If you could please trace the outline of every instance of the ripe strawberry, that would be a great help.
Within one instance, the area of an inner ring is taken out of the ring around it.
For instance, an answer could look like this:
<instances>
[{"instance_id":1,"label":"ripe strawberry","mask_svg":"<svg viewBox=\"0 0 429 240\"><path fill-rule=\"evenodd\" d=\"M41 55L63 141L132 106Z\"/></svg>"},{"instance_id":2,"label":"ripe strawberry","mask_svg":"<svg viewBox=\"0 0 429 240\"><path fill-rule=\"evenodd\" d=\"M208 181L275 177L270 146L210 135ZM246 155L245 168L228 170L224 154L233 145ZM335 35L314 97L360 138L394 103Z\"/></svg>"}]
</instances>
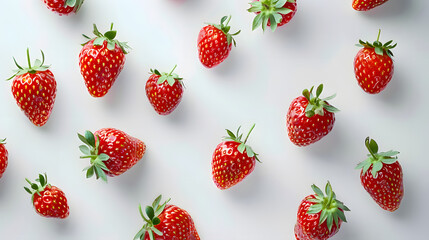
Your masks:
<instances>
[{"instance_id":1,"label":"ripe strawberry","mask_svg":"<svg viewBox=\"0 0 429 240\"><path fill-rule=\"evenodd\" d=\"M61 16L62 15L67 15L71 13L77 13L81 7L84 1L85 0L43 0L43 2L47 5L48 9L49 9L57 13Z\"/></svg>"},{"instance_id":2,"label":"ripe strawberry","mask_svg":"<svg viewBox=\"0 0 429 240\"><path fill-rule=\"evenodd\" d=\"M212 171L213 179L217 187L222 190L230 188L240 182L250 174L254 170L255 164L255 160L259 160L256 154L249 145L245 145L249 136L256 124L254 124L247 135L244 141L241 141L243 135L239 132L241 127L238 128L236 135L234 135L231 131L227 129L228 137L224 137L224 141L217 146L212 157Z\"/></svg>"},{"instance_id":3,"label":"ripe strawberry","mask_svg":"<svg viewBox=\"0 0 429 240\"><path fill-rule=\"evenodd\" d=\"M347 222L344 211L350 211L341 201L337 200L335 195L329 182L328 182L325 188L326 196L323 193L316 185L312 185L312 189L314 190L315 194L305 197L300 204L297 215L297 222L295 226L295 236L297 240L325 240L335 235L340 229L342 222Z\"/></svg>"},{"instance_id":4,"label":"ripe strawberry","mask_svg":"<svg viewBox=\"0 0 429 240\"><path fill-rule=\"evenodd\" d=\"M174 111L180 102L183 94L183 83L181 82L182 78L180 78L177 74L173 73L177 65L176 65L170 73L160 73L157 69L151 70L152 75L149 78L146 84L146 94L151 104L157 112L161 115L167 115Z\"/></svg>"},{"instance_id":5,"label":"ripe strawberry","mask_svg":"<svg viewBox=\"0 0 429 240\"><path fill-rule=\"evenodd\" d=\"M198 50L199 58L201 62L205 67L210 68L216 66L225 60L228 56L232 48L232 42L236 47L236 43L233 36L237 35L241 32L239 31L233 34L229 34L230 27L228 24L232 16L224 16L221 20L220 25L216 24L210 24L204 27L200 30L197 42L198 44ZM224 24L225 20L227 22Z\"/></svg>"},{"instance_id":6,"label":"ripe strawberry","mask_svg":"<svg viewBox=\"0 0 429 240\"><path fill-rule=\"evenodd\" d=\"M43 65L45 60L43 51L41 51L42 55L42 61L36 59L32 67L30 61L29 49L27 49L28 68L21 67L14 58L15 63L18 68L15 73L9 80L13 78L12 91L14 97L18 105L28 118L37 126L43 126L48 120L54 106L56 95L56 88L57 84L54 77L53 73L49 70L49 66Z\"/></svg>"},{"instance_id":7,"label":"ripe strawberry","mask_svg":"<svg viewBox=\"0 0 429 240\"><path fill-rule=\"evenodd\" d=\"M6 139L0 139L0 178L1 178L5 171L7 167L8 163L8 152L6 148L5 147Z\"/></svg>"},{"instance_id":8,"label":"ripe strawberry","mask_svg":"<svg viewBox=\"0 0 429 240\"><path fill-rule=\"evenodd\" d=\"M356 169L362 169L360 177L362 185L365 189L381 208L392 212L398 209L404 194L403 181L403 175L401 166L397 160L396 156L399 152L391 150L391 151L378 153L378 145L374 140L367 137L365 141L365 145L370 153L365 161L359 163Z\"/></svg>"},{"instance_id":9,"label":"ripe strawberry","mask_svg":"<svg viewBox=\"0 0 429 240\"><path fill-rule=\"evenodd\" d=\"M188 212L174 205L167 205L170 199L160 205L161 195L154 200L152 206L148 206L144 209L148 217L145 217L140 204L139 207L140 214L145 222L141 230L135 235L134 240L140 239L141 240L201 240L196 230L193 220Z\"/></svg>"},{"instance_id":10,"label":"ripe strawberry","mask_svg":"<svg viewBox=\"0 0 429 240\"><path fill-rule=\"evenodd\" d=\"M367 11L374 8L387 2L389 0L353 0L352 5L353 8L358 11Z\"/></svg>"},{"instance_id":11,"label":"ripe strawberry","mask_svg":"<svg viewBox=\"0 0 429 240\"><path fill-rule=\"evenodd\" d=\"M47 175L43 176L42 174L39 174L39 178L35 180L40 184L33 183L27 179L25 180L30 184L31 188L23 187L27 192L32 195L32 202L35 209L38 214L42 216L47 217L59 218L63 219L69 216L69 208L66 197L63 191L55 186L49 185L47 179Z\"/></svg>"},{"instance_id":12,"label":"ripe strawberry","mask_svg":"<svg viewBox=\"0 0 429 240\"><path fill-rule=\"evenodd\" d=\"M254 30L262 25L263 32L267 28L265 27L270 26L273 33L277 27L282 26L289 22L295 14L297 10L296 1L294 0L255 0L249 4L253 7L248 9L248 12L253 12L257 14L253 21L252 30Z\"/></svg>"},{"instance_id":13,"label":"ripe strawberry","mask_svg":"<svg viewBox=\"0 0 429 240\"><path fill-rule=\"evenodd\" d=\"M312 93L313 87L309 90L305 89L302 94L304 95L296 98L292 101L287 114L287 129L290 140L297 146L306 146L318 141L328 134L333 128L335 120L335 112L340 111L328 103L327 101L334 98L336 94L323 99L318 98L323 90L323 84L320 84L317 89L315 98Z\"/></svg>"},{"instance_id":14,"label":"ripe strawberry","mask_svg":"<svg viewBox=\"0 0 429 240\"><path fill-rule=\"evenodd\" d=\"M124 42L120 42L115 39L117 31L113 30L113 22L110 30L103 35L99 32L95 24L93 32L97 37L91 39L91 38L85 35L82 35L90 40L83 44L83 47L79 55L79 62L81 73L84 78L86 86L90 94L94 97L102 97L109 91L123 68L125 63L125 54L129 53L125 50L130 47Z\"/></svg>"},{"instance_id":15,"label":"ripe strawberry","mask_svg":"<svg viewBox=\"0 0 429 240\"><path fill-rule=\"evenodd\" d=\"M357 46L363 47L357 54L354 60L354 69L356 78L359 84L365 92L372 94L380 93L387 85L391 80L394 72L394 67L392 59L393 55L390 49L394 48L398 44L391 45L392 40L383 45L379 40L380 34L380 30L377 39L373 44L359 40L359 44Z\"/></svg>"},{"instance_id":16,"label":"ripe strawberry","mask_svg":"<svg viewBox=\"0 0 429 240\"><path fill-rule=\"evenodd\" d=\"M103 128L93 133L89 131L85 131L85 136L78 134L79 139L86 144L79 146L80 151L85 155L80 158L90 158L91 166L84 169L87 178L91 177L95 174L97 179L100 178L107 182L107 178L106 175L112 177L120 175L135 165L144 155L146 148L145 144L140 140L129 135L122 131L112 128Z\"/></svg>"}]
</instances>

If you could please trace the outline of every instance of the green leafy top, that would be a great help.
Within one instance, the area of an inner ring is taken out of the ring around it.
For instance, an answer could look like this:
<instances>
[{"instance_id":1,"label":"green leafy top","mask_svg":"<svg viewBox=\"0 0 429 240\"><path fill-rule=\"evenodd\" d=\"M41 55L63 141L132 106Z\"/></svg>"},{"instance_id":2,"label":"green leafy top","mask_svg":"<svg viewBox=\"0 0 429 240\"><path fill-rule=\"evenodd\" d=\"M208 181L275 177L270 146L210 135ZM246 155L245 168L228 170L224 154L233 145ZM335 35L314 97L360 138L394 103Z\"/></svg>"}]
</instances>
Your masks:
<instances>
[{"instance_id":1,"label":"green leafy top","mask_svg":"<svg viewBox=\"0 0 429 240\"><path fill-rule=\"evenodd\" d=\"M176 64L173 69L168 73L163 72L161 73L156 69L150 69L150 73L153 74L160 76L157 82L157 84L162 84L166 81L171 86L173 86L176 81L179 81L182 85L182 81L181 80L184 78L180 78L176 73L173 73L177 66Z\"/></svg>"},{"instance_id":2,"label":"green leafy top","mask_svg":"<svg viewBox=\"0 0 429 240\"><path fill-rule=\"evenodd\" d=\"M326 221L329 231L331 231L334 222L337 227L340 225L338 223L340 218L343 222L347 222L344 211L350 211L348 207L347 207L340 201L336 199L336 196L332 189L331 185L328 180L325 189L326 197L323 193L314 183L311 187L316 194L314 199L309 199L307 200L316 204L309 207L307 214L316 214L321 213L319 220L319 225L323 224Z\"/></svg>"},{"instance_id":3,"label":"green leafy top","mask_svg":"<svg viewBox=\"0 0 429 240\"><path fill-rule=\"evenodd\" d=\"M31 200L33 201L35 193L36 195L37 193L40 197L42 195L39 193L45 190L46 186L50 186L52 185L48 184L46 172L44 175L40 174L39 175L39 179L38 177L35 181L39 183L37 184L32 182L28 179L26 178L25 180L30 184L31 188L25 187L24 188L28 193L32 195L32 199Z\"/></svg>"},{"instance_id":4,"label":"green leafy top","mask_svg":"<svg viewBox=\"0 0 429 240\"><path fill-rule=\"evenodd\" d=\"M96 37L95 38L91 38L84 34L83 35L84 37L88 39L88 41L82 44L82 46L86 45L88 42L94 39L93 45L98 46L102 46L106 40L107 42L107 48L112 51L115 49L115 45L117 45L120 47L124 54L128 53L127 49L131 49L127 44L127 42L121 42L116 39L115 38L117 34L117 30L113 30L113 24L112 22L110 30L103 34L105 35L101 34L94 23L93 25L94 29L93 32Z\"/></svg>"},{"instance_id":5,"label":"green leafy top","mask_svg":"<svg viewBox=\"0 0 429 240\"><path fill-rule=\"evenodd\" d=\"M6 144L6 138L2 139L0 139L0 146L2 144Z\"/></svg>"},{"instance_id":6,"label":"green leafy top","mask_svg":"<svg viewBox=\"0 0 429 240\"><path fill-rule=\"evenodd\" d=\"M391 45L393 41L392 39L384 44L382 44L379 40L379 38L381 33L381 29L379 29L377 40L372 43L361 41L363 40L359 40L359 44L356 44L356 46L361 47L370 48L374 48L375 53L381 56L383 56L385 52L389 57L393 57L393 54L391 50L389 49L392 49L397 46L397 42L393 45Z\"/></svg>"},{"instance_id":7,"label":"green leafy top","mask_svg":"<svg viewBox=\"0 0 429 240\"><path fill-rule=\"evenodd\" d=\"M304 89L302 93L303 95L309 102L305 110L305 114L307 117L311 117L315 115L316 114L322 116L324 115L324 109L329 112L330 112L334 113L339 111L340 110L333 106L328 104L327 101L332 99L337 95L335 94L330 96L323 99L319 98L323 90L323 84L320 84L317 89L316 92L316 96L313 96L312 91L314 87L313 85L309 91L308 89Z\"/></svg>"},{"instance_id":8,"label":"green leafy top","mask_svg":"<svg viewBox=\"0 0 429 240\"><path fill-rule=\"evenodd\" d=\"M225 16L223 17L222 18L220 24L215 24L209 23L207 24L215 27L222 31L227 37L227 39L228 45L232 43L233 41L234 45L235 46L236 46L236 42L234 38L232 37L237 35L242 31L240 30L235 33L231 34L229 32L231 27L227 24L231 21L231 16ZM226 20L226 24L225 22Z\"/></svg>"},{"instance_id":9,"label":"green leafy top","mask_svg":"<svg viewBox=\"0 0 429 240\"><path fill-rule=\"evenodd\" d=\"M41 61L38 59L36 59L32 67L31 63L29 51L29 50L27 47L27 54L28 68L21 67L17 62L15 58L13 58L14 61L18 69L14 70L14 72L15 74L6 80L10 80L13 78L17 76L23 75L27 73L34 74L38 72L39 71L45 71L51 67L47 65L43 65L45 60L45 57L43 51L41 50L42 57L42 61Z\"/></svg>"},{"instance_id":10,"label":"green leafy top","mask_svg":"<svg viewBox=\"0 0 429 240\"><path fill-rule=\"evenodd\" d=\"M85 0L67 0L65 3L65 7L69 6L70 7L74 7L74 12L77 13L80 9L84 1Z\"/></svg>"},{"instance_id":11,"label":"green leafy top","mask_svg":"<svg viewBox=\"0 0 429 240\"><path fill-rule=\"evenodd\" d=\"M80 157L82 159L86 158L90 158L90 166L86 167L83 171L86 171L86 177L88 178L92 177L95 173L97 179L101 178L103 181L107 182L107 176L103 170L108 172L110 171L105 164L104 161L106 161L110 158L107 154L103 153L99 154L99 135L96 136L97 140L95 138L93 133L89 131L86 131L84 136L78 133L78 138L86 145L80 145L78 149L85 155Z\"/></svg>"},{"instance_id":12,"label":"green leafy top","mask_svg":"<svg viewBox=\"0 0 429 240\"><path fill-rule=\"evenodd\" d=\"M166 206L166 204L171 200L169 199L162 204L160 206L162 195L159 195L154 201L151 206L147 206L145 209L146 215L147 213L147 219L145 216L142 210L142 208L140 204L139 207L139 211L142 218L144 219L145 223L139 232L135 235L134 240L141 239L139 240L144 240L146 232L147 232L150 238L150 240L154 240L154 233L159 236L161 236L164 234L159 230L155 227L155 226L161 223L160 219L158 217L164 210Z\"/></svg>"},{"instance_id":13,"label":"green leafy top","mask_svg":"<svg viewBox=\"0 0 429 240\"><path fill-rule=\"evenodd\" d=\"M261 0L255 1L250 3L251 7L248 10L248 12L254 12L258 13L253 20L252 29L253 31L257 28L262 25L263 32L268 25L268 21L270 21L271 30L274 32L276 30L277 26L282 20L281 14L287 14L293 11L287 8L282 7L287 3L285 2L290 2L294 3L296 0Z\"/></svg>"},{"instance_id":14,"label":"green leafy top","mask_svg":"<svg viewBox=\"0 0 429 240\"><path fill-rule=\"evenodd\" d=\"M248 145L246 145L247 140L255 126L255 124L253 124L253 125L249 131L244 141L241 140L243 135L244 134L240 134L241 125L239 128L238 127L236 134L227 129L226 130L228 134L228 136L226 136L222 139L227 140L231 140L241 144L237 147L237 150L241 153L243 153L245 149L246 150L247 156L250 157L255 157L256 160L260 162L261 162L258 157L258 154L254 152L252 148Z\"/></svg>"},{"instance_id":15,"label":"green leafy top","mask_svg":"<svg viewBox=\"0 0 429 240\"><path fill-rule=\"evenodd\" d=\"M371 175L375 178L377 174L377 172L381 170L383 166L383 164L392 164L396 162L397 161L397 157L396 155L400 152L391 150L387 152L378 152L378 145L375 140L371 139L368 136L365 140L365 144L370 154L366 155L369 157L366 160L360 163L356 166L356 169L362 169L362 175L364 175L372 165Z\"/></svg>"}]
</instances>

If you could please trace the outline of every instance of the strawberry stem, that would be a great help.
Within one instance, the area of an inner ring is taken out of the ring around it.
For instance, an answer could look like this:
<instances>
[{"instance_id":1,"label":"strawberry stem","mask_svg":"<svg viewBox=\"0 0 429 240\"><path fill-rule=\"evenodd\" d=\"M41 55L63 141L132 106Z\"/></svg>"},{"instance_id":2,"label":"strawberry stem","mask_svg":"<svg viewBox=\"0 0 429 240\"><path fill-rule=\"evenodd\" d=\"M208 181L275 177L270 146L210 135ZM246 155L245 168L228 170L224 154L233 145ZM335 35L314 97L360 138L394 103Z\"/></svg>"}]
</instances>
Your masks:
<instances>
[{"instance_id":1,"label":"strawberry stem","mask_svg":"<svg viewBox=\"0 0 429 240\"><path fill-rule=\"evenodd\" d=\"M379 29L378 38L377 36L377 41L378 43L379 39L381 33L381 29Z\"/></svg>"},{"instance_id":2,"label":"strawberry stem","mask_svg":"<svg viewBox=\"0 0 429 240\"><path fill-rule=\"evenodd\" d=\"M253 125L249 131L244 141L244 143L245 145L247 141L249 136L250 136L250 134L253 130L255 126L255 124L253 124Z\"/></svg>"},{"instance_id":3,"label":"strawberry stem","mask_svg":"<svg viewBox=\"0 0 429 240\"><path fill-rule=\"evenodd\" d=\"M29 69L31 69L31 63L30 59L29 48L27 48L27 58Z\"/></svg>"},{"instance_id":4,"label":"strawberry stem","mask_svg":"<svg viewBox=\"0 0 429 240\"><path fill-rule=\"evenodd\" d=\"M173 73L177 66L177 64L176 64L173 69L172 69L168 75L169 76L171 76L172 72Z\"/></svg>"},{"instance_id":5,"label":"strawberry stem","mask_svg":"<svg viewBox=\"0 0 429 240\"><path fill-rule=\"evenodd\" d=\"M225 26L227 26L229 23L231 19L231 14L227 19Z\"/></svg>"}]
</instances>

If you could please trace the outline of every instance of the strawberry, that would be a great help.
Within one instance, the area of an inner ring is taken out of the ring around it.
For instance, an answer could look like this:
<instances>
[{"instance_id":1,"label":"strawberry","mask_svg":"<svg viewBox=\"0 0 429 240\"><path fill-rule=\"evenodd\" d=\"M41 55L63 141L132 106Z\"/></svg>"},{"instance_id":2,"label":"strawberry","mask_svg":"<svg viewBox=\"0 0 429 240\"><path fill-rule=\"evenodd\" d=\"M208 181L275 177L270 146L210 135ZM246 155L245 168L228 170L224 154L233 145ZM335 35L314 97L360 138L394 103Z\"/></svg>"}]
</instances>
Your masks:
<instances>
[{"instance_id":1,"label":"strawberry","mask_svg":"<svg viewBox=\"0 0 429 240\"><path fill-rule=\"evenodd\" d=\"M116 80L123 68L125 63L125 56L128 52L125 50L130 48L125 42L120 42L115 39L117 31L113 30L113 22L110 31L106 32L104 35L99 32L95 24L93 32L96 37L92 38L85 35L82 35L90 41L83 44L83 47L79 55L79 63L82 75L85 81L86 86L90 94L94 97L103 97L110 89Z\"/></svg>"},{"instance_id":2,"label":"strawberry","mask_svg":"<svg viewBox=\"0 0 429 240\"><path fill-rule=\"evenodd\" d=\"M122 131L112 128L103 128L93 133L89 131L85 131L85 136L78 134L79 139L86 144L79 146L80 151L85 155L80 158L90 158L91 165L84 169L87 178L91 177L95 174L97 179L100 178L106 182L108 181L106 175L112 177L120 175L135 165L144 155L146 148L145 144L140 140L129 135Z\"/></svg>"},{"instance_id":3,"label":"strawberry","mask_svg":"<svg viewBox=\"0 0 429 240\"><path fill-rule=\"evenodd\" d=\"M140 204L139 206L140 216L144 219L145 223L139 232L135 235L134 240L140 239L141 240L201 240L196 230L193 220L188 212L174 205L167 205L170 199L160 205L162 196L158 196L151 206L147 206L145 210L147 217L145 217Z\"/></svg>"},{"instance_id":4,"label":"strawberry","mask_svg":"<svg viewBox=\"0 0 429 240\"><path fill-rule=\"evenodd\" d=\"M5 147L6 139L0 139L0 178L1 178L5 171L7 167L8 163L8 152L6 148Z\"/></svg>"},{"instance_id":5,"label":"strawberry","mask_svg":"<svg viewBox=\"0 0 429 240\"><path fill-rule=\"evenodd\" d=\"M404 194L403 179L403 174L401 166L397 160L397 155L399 152L391 150L391 151L378 153L378 145L374 140L367 137L365 141L365 144L369 152L367 159L357 165L356 169L362 169L360 176L362 185L379 206L385 210L393 212L398 209Z\"/></svg>"},{"instance_id":6,"label":"strawberry","mask_svg":"<svg viewBox=\"0 0 429 240\"><path fill-rule=\"evenodd\" d=\"M257 154L252 149L249 145L245 145L249 136L256 124L254 124L247 135L244 141L241 141L243 135L239 132L241 127L238 128L236 135L227 129L228 137L224 137L224 141L217 146L212 157L212 171L213 179L217 187L222 190L230 188L240 182L250 174L254 170L255 164L255 160L259 161Z\"/></svg>"},{"instance_id":7,"label":"strawberry","mask_svg":"<svg viewBox=\"0 0 429 240\"><path fill-rule=\"evenodd\" d=\"M49 9L57 13L61 16L62 15L67 15L71 13L77 13L81 7L84 1L85 0L43 0L43 2L47 5L48 9Z\"/></svg>"},{"instance_id":8,"label":"strawberry","mask_svg":"<svg viewBox=\"0 0 429 240\"><path fill-rule=\"evenodd\" d=\"M347 222L344 211L350 211L342 202L336 199L336 195L332 190L331 184L328 182L325 188L326 196L323 193L317 186L313 185L311 186L315 194L305 197L300 204L297 215L297 222L295 226L295 236L297 240L325 240L335 235L340 229L342 222Z\"/></svg>"},{"instance_id":9,"label":"strawberry","mask_svg":"<svg viewBox=\"0 0 429 240\"><path fill-rule=\"evenodd\" d=\"M353 0L352 5L353 8L358 11L367 11L374 8L387 2L389 0Z\"/></svg>"},{"instance_id":10,"label":"strawberry","mask_svg":"<svg viewBox=\"0 0 429 240\"><path fill-rule=\"evenodd\" d=\"M298 97L293 100L288 110L287 117L287 129L290 140L297 146L306 146L318 141L328 134L333 128L335 120L335 112L340 111L326 101L334 98L336 94L323 99L318 98L323 90L323 84L320 84L317 89L315 98L312 93L313 87L309 90L305 89L302 94L304 95Z\"/></svg>"},{"instance_id":11,"label":"strawberry","mask_svg":"<svg viewBox=\"0 0 429 240\"><path fill-rule=\"evenodd\" d=\"M364 42L360 40L358 46L363 47L357 54L354 60L354 69L356 78L359 84L365 92L372 94L376 94L384 90L393 77L394 69L394 65L392 60L393 54L390 49L394 48L398 44L391 45L392 40L383 45L379 40L381 29L379 32L377 39L374 43Z\"/></svg>"},{"instance_id":12,"label":"strawberry","mask_svg":"<svg viewBox=\"0 0 429 240\"><path fill-rule=\"evenodd\" d=\"M262 25L263 32L267 28L265 27L270 27L273 32L275 31L277 27L282 26L289 22L295 14L297 10L296 0L255 0L249 4L252 6L248 9L248 12L253 12L257 14L253 21L252 30L254 30Z\"/></svg>"},{"instance_id":13,"label":"strawberry","mask_svg":"<svg viewBox=\"0 0 429 240\"><path fill-rule=\"evenodd\" d=\"M39 174L39 178L35 180L39 183L38 184L34 183L27 179L25 180L30 184L31 188L23 187L27 192L32 195L32 202L35 209L38 214L45 217L59 218L63 219L69 216L69 208L66 197L63 191L57 187L52 185L48 184L46 172L45 175Z\"/></svg>"},{"instance_id":14,"label":"strawberry","mask_svg":"<svg viewBox=\"0 0 429 240\"><path fill-rule=\"evenodd\" d=\"M151 69L152 74L149 78L146 84L146 94L151 104L154 108L156 112L161 115L167 115L174 111L180 102L183 94L183 86L182 79L177 74L173 73L177 65L176 65L170 73L161 73L155 69Z\"/></svg>"},{"instance_id":15,"label":"strawberry","mask_svg":"<svg viewBox=\"0 0 429 240\"><path fill-rule=\"evenodd\" d=\"M233 34L229 34L230 27L228 24L232 16L224 16L221 20L220 25L216 24L210 24L202 28L199 33L197 42L198 44L198 50L199 58L201 62L205 67L210 68L216 66L225 60L228 56L232 48L232 42L236 47L236 43L233 37L237 35L241 32L239 31ZM224 24L225 20L227 22Z\"/></svg>"},{"instance_id":16,"label":"strawberry","mask_svg":"<svg viewBox=\"0 0 429 240\"><path fill-rule=\"evenodd\" d=\"M53 74L48 68L50 66L43 65L45 59L43 51L41 51L42 55L42 61L36 59L32 67L30 60L29 49L27 49L28 68L21 67L14 58L15 63L18 68L15 73L9 80L13 78L12 89L12 93L18 105L25 114L30 120L34 124L37 126L43 126L48 120L53 108L55 101L57 88L56 88L57 84Z\"/></svg>"}]
</instances>

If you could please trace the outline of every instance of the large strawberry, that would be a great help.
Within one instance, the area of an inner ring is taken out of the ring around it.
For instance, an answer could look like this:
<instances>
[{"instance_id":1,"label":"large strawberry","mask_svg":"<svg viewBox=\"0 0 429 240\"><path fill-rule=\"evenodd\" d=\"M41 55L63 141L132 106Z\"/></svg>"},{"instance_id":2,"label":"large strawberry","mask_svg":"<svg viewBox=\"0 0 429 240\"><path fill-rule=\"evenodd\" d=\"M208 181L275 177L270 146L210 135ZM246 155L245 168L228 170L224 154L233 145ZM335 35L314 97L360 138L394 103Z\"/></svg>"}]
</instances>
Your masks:
<instances>
[{"instance_id":1,"label":"large strawberry","mask_svg":"<svg viewBox=\"0 0 429 240\"><path fill-rule=\"evenodd\" d=\"M352 5L353 8L358 11L367 11L374 8L387 2L389 0L353 0Z\"/></svg>"},{"instance_id":2,"label":"large strawberry","mask_svg":"<svg viewBox=\"0 0 429 240\"><path fill-rule=\"evenodd\" d=\"M302 94L304 95L298 97L293 100L288 110L287 117L287 129L290 140L297 146L306 146L318 141L328 134L333 128L335 120L335 112L339 111L338 109L326 102L336 96L333 95L323 99L319 98L323 90L323 84L320 84L316 91L316 97L312 93L313 87L309 90L305 89Z\"/></svg>"},{"instance_id":3,"label":"large strawberry","mask_svg":"<svg viewBox=\"0 0 429 240\"><path fill-rule=\"evenodd\" d=\"M57 84L53 74L48 68L50 66L43 65L45 59L43 51L41 51L42 55L42 61L36 59L32 67L30 59L29 49L27 49L28 68L21 67L14 58L15 63L18 68L15 73L9 80L13 78L12 91L14 97L18 105L25 114L30 120L34 124L37 126L43 126L48 120L53 108L55 101L57 88Z\"/></svg>"},{"instance_id":4,"label":"large strawberry","mask_svg":"<svg viewBox=\"0 0 429 240\"><path fill-rule=\"evenodd\" d=\"M249 136L255 126L253 125L246 137L244 141L241 140L243 135L240 132L240 126L237 131L236 135L229 130L226 130L229 136L224 137L224 141L217 145L212 157L212 173L213 179L217 187L222 190L230 188L240 182L250 174L254 169L256 160L259 161L257 155L250 146L246 144Z\"/></svg>"},{"instance_id":5,"label":"large strawberry","mask_svg":"<svg viewBox=\"0 0 429 240\"><path fill-rule=\"evenodd\" d=\"M295 236L297 240L325 240L335 235L340 229L342 222L347 222L344 211L350 211L341 201L337 200L335 195L329 182L328 182L325 188L326 197L323 193L316 185L312 185L312 188L315 193L304 198L300 204L297 215L297 222L295 226Z\"/></svg>"},{"instance_id":6,"label":"large strawberry","mask_svg":"<svg viewBox=\"0 0 429 240\"><path fill-rule=\"evenodd\" d=\"M80 158L89 158L91 165L85 169L87 178L91 177L95 174L97 179L100 178L107 182L107 178L106 175L112 177L120 175L135 165L144 155L146 148L145 144L140 140L131 136L120 130L112 128L103 128L93 133L87 130L84 135L78 134L79 139L86 145L79 146L80 151L85 155Z\"/></svg>"},{"instance_id":7,"label":"large strawberry","mask_svg":"<svg viewBox=\"0 0 429 240\"><path fill-rule=\"evenodd\" d=\"M393 150L386 152L378 152L378 144L372 139L368 137L365 141L365 144L369 152L368 157L365 161L359 163L356 169L362 169L360 176L362 185L365 189L381 208L392 212L398 209L404 194L403 179L403 174L401 166L397 160L396 156L399 152Z\"/></svg>"},{"instance_id":8,"label":"large strawberry","mask_svg":"<svg viewBox=\"0 0 429 240\"><path fill-rule=\"evenodd\" d=\"M5 171L7 167L8 163L8 152L4 145L5 145L6 141L6 139L0 139L0 178L1 178Z\"/></svg>"},{"instance_id":9,"label":"large strawberry","mask_svg":"<svg viewBox=\"0 0 429 240\"><path fill-rule=\"evenodd\" d=\"M384 90L393 77L394 70L394 66L392 58L394 54L390 51L398 44L391 45L392 39L383 45L379 40L381 29L379 31L377 39L374 43L364 42L360 40L358 46L363 47L357 54L354 60L354 69L356 78L359 84L366 93L375 94Z\"/></svg>"},{"instance_id":10,"label":"large strawberry","mask_svg":"<svg viewBox=\"0 0 429 240\"><path fill-rule=\"evenodd\" d=\"M155 69L151 69L151 75L146 83L146 94L151 104L159 115L167 115L174 111L180 102L183 94L183 86L182 79L177 74L173 73L177 65L176 65L170 73L160 72Z\"/></svg>"},{"instance_id":11,"label":"large strawberry","mask_svg":"<svg viewBox=\"0 0 429 240\"><path fill-rule=\"evenodd\" d=\"M282 26L289 22L295 14L297 10L296 0L255 0L249 4L252 6L248 9L249 12L253 12L257 14L253 21L252 30L254 30L262 25L263 32L267 27L271 27L271 31L275 31L277 27Z\"/></svg>"},{"instance_id":12,"label":"large strawberry","mask_svg":"<svg viewBox=\"0 0 429 240\"><path fill-rule=\"evenodd\" d=\"M110 30L103 35L99 32L95 24L93 32L96 37L95 38L91 38L85 35L82 36L90 40L83 44L83 47L79 55L79 62L81 73L84 78L86 86L90 94L94 97L102 97L108 92L116 80L123 68L125 63L125 54L129 53L126 51L130 47L124 42L120 42L115 39L117 31L113 29L113 22Z\"/></svg>"},{"instance_id":13,"label":"large strawberry","mask_svg":"<svg viewBox=\"0 0 429 240\"><path fill-rule=\"evenodd\" d=\"M77 13L81 7L84 1L85 0L44 0L42 1L46 4L49 9L57 13L61 16L62 15L67 15L71 13Z\"/></svg>"},{"instance_id":14,"label":"large strawberry","mask_svg":"<svg viewBox=\"0 0 429 240\"><path fill-rule=\"evenodd\" d=\"M69 216L69 208L66 197L63 191L57 187L48 184L46 173L45 175L39 174L39 178L35 181L39 183L33 183L27 179L25 180L30 184L31 188L25 187L24 188L28 193L32 195L32 202L35 209L38 214L42 216L47 217L59 218L63 219Z\"/></svg>"},{"instance_id":15,"label":"large strawberry","mask_svg":"<svg viewBox=\"0 0 429 240\"><path fill-rule=\"evenodd\" d=\"M198 52L199 58L201 62L205 67L210 68L216 66L225 60L228 56L232 48L232 42L236 47L236 43L233 37L234 36L240 33L240 31L233 34L229 34L230 28L228 24L232 16L224 16L221 20L220 24L210 24L202 28L199 33L197 42Z\"/></svg>"}]
</instances>

